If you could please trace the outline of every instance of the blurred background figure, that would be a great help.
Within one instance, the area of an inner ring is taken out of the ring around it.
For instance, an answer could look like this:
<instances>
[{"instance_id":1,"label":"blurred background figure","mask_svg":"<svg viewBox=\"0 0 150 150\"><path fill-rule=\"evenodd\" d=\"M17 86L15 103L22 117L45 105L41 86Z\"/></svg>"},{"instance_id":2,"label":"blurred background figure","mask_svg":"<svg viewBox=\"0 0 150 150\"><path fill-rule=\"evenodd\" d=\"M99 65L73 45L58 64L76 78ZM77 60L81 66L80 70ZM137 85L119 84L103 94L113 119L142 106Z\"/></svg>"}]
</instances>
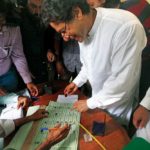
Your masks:
<instances>
[{"instance_id":1,"label":"blurred background figure","mask_svg":"<svg viewBox=\"0 0 150 150\"><path fill-rule=\"evenodd\" d=\"M20 28L17 26L12 22L13 18L13 12L14 8L12 3L8 1L1 0L0 3L0 95L3 95L7 93L5 92L9 92L16 91L18 86L18 77L16 71L17 70L27 87L32 95L34 96L38 95L38 91L37 87L33 84L28 66L23 50L21 33L20 32Z\"/></svg>"}]
</instances>

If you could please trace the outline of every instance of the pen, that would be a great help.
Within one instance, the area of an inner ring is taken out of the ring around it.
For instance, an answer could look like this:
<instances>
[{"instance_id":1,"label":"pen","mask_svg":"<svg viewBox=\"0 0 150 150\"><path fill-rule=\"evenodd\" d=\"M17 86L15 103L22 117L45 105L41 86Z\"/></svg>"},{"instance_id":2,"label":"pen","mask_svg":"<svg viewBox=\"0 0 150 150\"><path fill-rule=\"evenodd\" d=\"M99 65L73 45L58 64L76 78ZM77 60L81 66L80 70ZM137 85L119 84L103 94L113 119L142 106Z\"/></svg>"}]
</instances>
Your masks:
<instances>
[{"instance_id":1,"label":"pen","mask_svg":"<svg viewBox=\"0 0 150 150\"><path fill-rule=\"evenodd\" d=\"M46 128L41 128L40 130L42 133L45 129L45 131L49 129L45 127Z\"/></svg>"},{"instance_id":2,"label":"pen","mask_svg":"<svg viewBox=\"0 0 150 150\"><path fill-rule=\"evenodd\" d=\"M70 84L72 82L73 78L71 75L69 82Z\"/></svg>"}]
</instances>

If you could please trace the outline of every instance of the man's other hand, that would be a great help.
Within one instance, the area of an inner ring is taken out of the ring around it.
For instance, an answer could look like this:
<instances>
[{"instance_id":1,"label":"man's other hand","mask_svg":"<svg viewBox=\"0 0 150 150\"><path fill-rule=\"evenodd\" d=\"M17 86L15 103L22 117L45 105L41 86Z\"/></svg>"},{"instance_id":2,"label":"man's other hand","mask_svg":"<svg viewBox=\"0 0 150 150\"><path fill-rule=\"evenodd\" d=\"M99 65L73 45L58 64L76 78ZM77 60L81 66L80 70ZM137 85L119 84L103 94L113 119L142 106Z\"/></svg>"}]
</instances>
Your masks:
<instances>
[{"instance_id":1,"label":"man's other hand","mask_svg":"<svg viewBox=\"0 0 150 150\"><path fill-rule=\"evenodd\" d=\"M72 82L73 83L71 83L66 87L64 91L64 95L67 95L65 96L73 94L77 91L78 88L76 84Z\"/></svg>"},{"instance_id":2,"label":"man's other hand","mask_svg":"<svg viewBox=\"0 0 150 150\"><path fill-rule=\"evenodd\" d=\"M148 110L144 107L140 105L136 110L133 115L133 123L136 128L141 128L145 127L150 117L150 113L149 110Z\"/></svg>"}]
</instances>

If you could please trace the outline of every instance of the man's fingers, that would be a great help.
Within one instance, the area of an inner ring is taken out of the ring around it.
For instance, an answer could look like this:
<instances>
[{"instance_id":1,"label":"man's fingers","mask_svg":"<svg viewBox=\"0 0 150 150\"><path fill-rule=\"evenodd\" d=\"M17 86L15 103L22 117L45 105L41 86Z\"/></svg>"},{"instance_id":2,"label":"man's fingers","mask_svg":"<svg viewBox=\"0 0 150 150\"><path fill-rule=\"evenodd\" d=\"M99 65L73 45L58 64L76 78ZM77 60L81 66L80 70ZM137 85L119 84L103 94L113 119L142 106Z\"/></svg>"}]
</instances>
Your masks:
<instances>
[{"instance_id":1,"label":"man's fingers","mask_svg":"<svg viewBox=\"0 0 150 150\"><path fill-rule=\"evenodd\" d=\"M70 126L66 125L65 125L61 128L59 128L59 136L55 139L57 140L55 141L60 140L68 135L70 128Z\"/></svg>"},{"instance_id":2,"label":"man's fingers","mask_svg":"<svg viewBox=\"0 0 150 150\"><path fill-rule=\"evenodd\" d=\"M69 129L67 127L64 131L63 129L63 132L61 132L60 136L57 138L62 139L68 135L69 131Z\"/></svg>"},{"instance_id":3,"label":"man's fingers","mask_svg":"<svg viewBox=\"0 0 150 150\"><path fill-rule=\"evenodd\" d=\"M77 88L76 87L74 88L73 89L70 93L70 95L74 94L76 92Z\"/></svg>"}]
</instances>

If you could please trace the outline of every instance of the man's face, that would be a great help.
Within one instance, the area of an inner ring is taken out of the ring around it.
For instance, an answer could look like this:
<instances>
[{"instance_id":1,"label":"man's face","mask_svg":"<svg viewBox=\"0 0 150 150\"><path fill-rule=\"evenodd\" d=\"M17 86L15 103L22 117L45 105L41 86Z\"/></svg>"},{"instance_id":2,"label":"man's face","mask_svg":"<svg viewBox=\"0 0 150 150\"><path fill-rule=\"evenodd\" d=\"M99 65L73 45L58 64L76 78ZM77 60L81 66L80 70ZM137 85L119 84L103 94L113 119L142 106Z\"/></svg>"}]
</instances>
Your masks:
<instances>
[{"instance_id":1,"label":"man's face","mask_svg":"<svg viewBox=\"0 0 150 150\"><path fill-rule=\"evenodd\" d=\"M65 41L67 41L71 39L75 40L79 42L80 42L84 41L87 36L89 31L88 22L89 18L85 15L82 12L80 8L76 8L75 15L74 19L68 22L63 22L59 23L57 22L52 22L50 23L51 27L53 27L57 32L61 33L62 36Z\"/></svg>"},{"instance_id":2,"label":"man's face","mask_svg":"<svg viewBox=\"0 0 150 150\"><path fill-rule=\"evenodd\" d=\"M93 8L102 7L105 2L105 0L87 0L87 3Z\"/></svg>"},{"instance_id":3,"label":"man's face","mask_svg":"<svg viewBox=\"0 0 150 150\"><path fill-rule=\"evenodd\" d=\"M4 15L0 13L0 31L1 31L3 26L6 22L5 17Z\"/></svg>"},{"instance_id":4,"label":"man's face","mask_svg":"<svg viewBox=\"0 0 150 150\"><path fill-rule=\"evenodd\" d=\"M62 22L64 23L60 23L52 22L50 24L57 32L61 33L62 37L63 37L64 41L69 41L71 38L71 40L75 40L79 42L85 41L83 40L86 38L87 32L85 27L84 29L84 25L80 25L83 23L78 22L77 24L77 21L73 21L69 23Z\"/></svg>"},{"instance_id":5,"label":"man's face","mask_svg":"<svg viewBox=\"0 0 150 150\"><path fill-rule=\"evenodd\" d=\"M42 2L44 0L28 0L28 7L31 13L35 15L39 16L41 12L41 8Z\"/></svg>"}]
</instances>

